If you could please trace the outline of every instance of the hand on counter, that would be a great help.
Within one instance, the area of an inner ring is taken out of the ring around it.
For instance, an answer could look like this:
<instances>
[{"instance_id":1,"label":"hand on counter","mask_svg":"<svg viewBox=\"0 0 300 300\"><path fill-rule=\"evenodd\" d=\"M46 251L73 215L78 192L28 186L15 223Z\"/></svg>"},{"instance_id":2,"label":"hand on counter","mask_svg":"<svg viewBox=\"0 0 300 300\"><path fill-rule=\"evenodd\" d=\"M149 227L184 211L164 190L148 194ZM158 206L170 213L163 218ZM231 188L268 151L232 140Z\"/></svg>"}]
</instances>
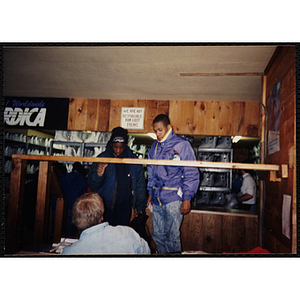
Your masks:
<instances>
[{"instance_id":1,"label":"hand on counter","mask_svg":"<svg viewBox=\"0 0 300 300\"><path fill-rule=\"evenodd\" d=\"M189 200L185 200L182 202L181 209L181 213L184 215L189 213L190 211L191 205Z\"/></svg>"}]
</instances>

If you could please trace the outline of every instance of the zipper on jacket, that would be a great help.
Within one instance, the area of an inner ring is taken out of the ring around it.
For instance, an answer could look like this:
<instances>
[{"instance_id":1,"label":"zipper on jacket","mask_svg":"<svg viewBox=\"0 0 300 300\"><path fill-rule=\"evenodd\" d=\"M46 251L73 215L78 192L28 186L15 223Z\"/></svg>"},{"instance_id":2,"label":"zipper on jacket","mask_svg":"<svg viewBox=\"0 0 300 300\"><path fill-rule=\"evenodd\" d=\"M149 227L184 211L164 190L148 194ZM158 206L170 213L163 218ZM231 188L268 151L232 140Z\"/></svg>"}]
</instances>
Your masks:
<instances>
[{"instance_id":1,"label":"zipper on jacket","mask_svg":"<svg viewBox=\"0 0 300 300\"><path fill-rule=\"evenodd\" d=\"M158 202L159 202L159 206L162 206L162 204L160 200L159 199L159 197L157 197ZM156 189L156 187L153 187L153 189Z\"/></svg>"},{"instance_id":2,"label":"zipper on jacket","mask_svg":"<svg viewBox=\"0 0 300 300\"><path fill-rule=\"evenodd\" d=\"M159 201L159 206L162 206L162 204L158 197L157 196L158 203Z\"/></svg>"}]
</instances>

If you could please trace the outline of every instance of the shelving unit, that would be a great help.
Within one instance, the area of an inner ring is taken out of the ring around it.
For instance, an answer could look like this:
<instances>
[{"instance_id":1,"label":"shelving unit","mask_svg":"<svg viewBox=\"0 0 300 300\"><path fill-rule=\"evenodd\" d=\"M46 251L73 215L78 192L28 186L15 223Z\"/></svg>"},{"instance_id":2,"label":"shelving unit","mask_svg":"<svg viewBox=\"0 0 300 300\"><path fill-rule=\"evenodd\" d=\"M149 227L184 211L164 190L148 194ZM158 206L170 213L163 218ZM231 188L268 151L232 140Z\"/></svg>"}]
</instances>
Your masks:
<instances>
[{"instance_id":1,"label":"shelving unit","mask_svg":"<svg viewBox=\"0 0 300 300\"><path fill-rule=\"evenodd\" d=\"M211 168L199 168L200 176L200 183L198 191L192 202L192 206L205 205L216 207L223 207L226 203L226 195L230 193L232 188L232 169L227 169L219 168L221 169ZM197 160L201 161L216 162L232 163L233 159L233 149L227 146L223 148L220 147L216 148L216 139L215 143L211 143L208 147L199 147L197 150Z\"/></svg>"},{"instance_id":2,"label":"shelving unit","mask_svg":"<svg viewBox=\"0 0 300 300\"><path fill-rule=\"evenodd\" d=\"M57 141L53 140L50 144L50 155L54 155L55 153L59 153L65 156L67 147L77 147L78 149L76 153L77 155L75 156L87 157L91 157L96 155L86 155L86 150L88 150L91 148L100 147L98 148L103 147L96 156L105 150L106 143L103 142L99 143L87 143L81 142L61 141Z\"/></svg>"},{"instance_id":3,"label":"shelving unit","mask_svg":"<svg viewBox=\"0 0 300 300\"><path fill-rule=\"evenodd\" d=\"M9 193L10 179L12 164L12 155L16 154L31 155L49 155L49 147L45 145L35 144L28 141L28 137L26 135L20 136L19 134L19 140L5 137L4 144L4 155L5 163L4 167L5 179L5 191ZM35 160L29 160L26 171L26 175L29 176L27 179L30 180L30 176L35 174L38 169L39 165Z\"/></svg>"}]
</instances>

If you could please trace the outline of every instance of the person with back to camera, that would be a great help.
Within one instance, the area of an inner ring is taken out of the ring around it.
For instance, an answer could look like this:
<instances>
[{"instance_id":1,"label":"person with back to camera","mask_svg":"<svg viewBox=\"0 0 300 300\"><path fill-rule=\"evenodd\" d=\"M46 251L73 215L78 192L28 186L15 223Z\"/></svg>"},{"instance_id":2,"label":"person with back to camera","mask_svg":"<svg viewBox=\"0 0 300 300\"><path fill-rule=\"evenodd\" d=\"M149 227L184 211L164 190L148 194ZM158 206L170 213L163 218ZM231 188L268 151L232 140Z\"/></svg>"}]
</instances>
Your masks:
<instances>
[{"instance_id":1,"label":"person with back to camera","mask_svg":"<svg viewBox=\"0 0 300 300\"><path fill-rule=\"evenodd\" d=\"M72 172L67 173L65 166L59 163L55 165L55 173L62 174L59 179L59 182L66 198L68 205L67 211L67 215L66 232L65 237L72 238L77 238L77 233L78 235L77 229L72 223L72 208L77 198L84 194L88 192L88 187L85 170L84 166L79 162L75 162L73 165ZM52 206L53 222L54 222L56 206L56 198L57 197L53 196L51 206Z\"/></svg>"},{"instance_id":2,"label":"person with back to camera","mask_svg":"<svg viewBox=\"0 0 300 300\"><path fill-rule=\"evenodd\" d=\"M153 211L152 220L153 226L152 237L157 246L157 250L159 254L170 253L181 253L180 228L184 215L189 213L191 205L190 203L191 199L197 191L199 183L199 175L198 168L194 167L168 166L162 165L147 165L149 175L147 188L149 192L148 205L153 204ZM157 140L152 145L148 155L148 159L179 160L195 160L194 150L189 142L175 134L172 129L168 116L161 114L153 120L153 129L157 136Z\"/></svg>"},{"instance_id":3,"label":"person with back to camera","mask_svg":"<svg viewBox=\"0 0 300 300\"><path fill-rule=\"evenodd\" d=\"M249 170L241 169L239 171L242 180L240 189L237 194L236 191L232 191L234 192L228 196L229 201L227 203L225 207L225 208L234 209L248 210L255 211L257 210L256 199L256 183L252 176L251 175ZM250 160L244 160L243 163L254 163Z\"/></svg>"},{"instance_id":4,"label":"person with back to camera","mask_svg":"<svg viewBox=\"0 0 300 300\"><path fill-rule=\"evenodd\" d=\"M241 169L240 172L242 176L242 185L240 191L236 196L239 203L238 206L239 209L248 210L254 211L257 210L256 201L256 183L254 179L251 175L249 170L247 170ZM244 160L243 163L254 163L250 160Z\"/></svg>"},{"instance_id":5,"label":"person with back to camera","mask_svg":"<svg viewBox=\"0 0 300 300\"><path fill-rule=\"evenodd\" d=\"M127 164L111 163L107 164L103 163L93 163L88 175L88 184L92 191L99 193L104 202L105 210L104 220L113 226L120 225L129 225L132 213L132 207L136 210L136 214L144 213L147 203L146 185L144 173L142 165L135 164L131 165ZM138 158L127 145L128 139L127 130L121 127L117 127L112 130L111 137L107 144L105 151L101 153L98 157L131 158Z\"/></svg>"},{"instance_id":6,"label":"person with back to camera","mask_svg":"<svg viewBox=\"0 0 300 300\"><path fill-rule=\"evenodd\" d=\"M146 241L139 236L132 228L125 226L110 226L107 222L103 222L104 206L102 199L98 193L87 193L78 198L73 207L73 224L77 227L80 234L79 240L62 250L62 255L78 255L91 254L95 255L100 254L150 254L150 250Z\"/></svg>"}]
</instances>

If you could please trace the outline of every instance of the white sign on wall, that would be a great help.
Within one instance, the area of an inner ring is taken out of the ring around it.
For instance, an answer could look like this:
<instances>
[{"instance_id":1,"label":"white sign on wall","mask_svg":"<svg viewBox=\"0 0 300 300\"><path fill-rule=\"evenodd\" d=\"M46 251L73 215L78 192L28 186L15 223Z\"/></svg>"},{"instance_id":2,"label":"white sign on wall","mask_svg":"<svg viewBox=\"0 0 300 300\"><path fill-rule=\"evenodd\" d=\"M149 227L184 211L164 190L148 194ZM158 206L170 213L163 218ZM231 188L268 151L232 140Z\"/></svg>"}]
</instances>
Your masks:
<instances>
[{"instance_id":1,"label":"white sign on wall","mask_svg":"<svg viewBox=\"0 0 300 300\"><path fill-rule=\"evenodd\" d=\"M121 118L121 127L125 128L126 129L144 129L144 118L145 108L131 107L122 107Z\"/></svg>"}]
</instances>

